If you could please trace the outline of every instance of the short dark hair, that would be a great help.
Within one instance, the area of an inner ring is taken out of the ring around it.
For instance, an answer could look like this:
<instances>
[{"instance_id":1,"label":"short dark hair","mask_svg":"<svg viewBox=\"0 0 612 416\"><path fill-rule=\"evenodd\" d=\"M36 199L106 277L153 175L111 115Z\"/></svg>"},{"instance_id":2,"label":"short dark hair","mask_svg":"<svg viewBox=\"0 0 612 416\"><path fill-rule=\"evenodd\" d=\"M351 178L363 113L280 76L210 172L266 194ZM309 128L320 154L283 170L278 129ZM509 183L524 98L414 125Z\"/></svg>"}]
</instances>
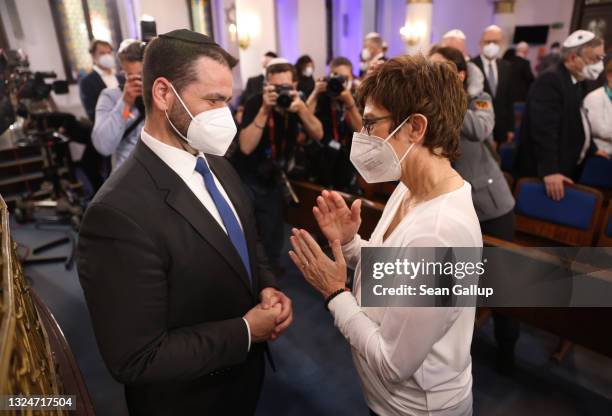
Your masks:
<instances>
[{"instance_id":1,"label":"short dark hair","mask_svg":"<svg viewBox=\"0 0 612 416\"><path fill-rule=\"evenodd\" d=\"M90 54L93 55L97 49L98 45L105 45L113 49L112 44L109 42L105 40L99 39L93 39L90 44L89 51Z\"/></svg>"},{"instance_id":2,"label":"short dark hair","mask_svg":"<svg viewBox=\"0 0 612 416\"><path fill-rule=\"evenodd\" d=\"M149 42L145 49L143 68L143 97L146 113L150 111L152 100L152 87L155 80L160 77L165 77L170 81L179 94L188 85L197 80L198 75L194 68L194 64L200 57L207 57L232 69L239 61L218 45L210 43L194 43L166 37L156 37Z\"/></svg>"},{"instance_id":3,"label":"short dark hair","mask_svg":"<svg viewBox=\"0 0 612 416\"><path fill-rule=\"evenodd\" d=\"M265 57L276 58L278 58L278 56L275 52L271 51L269 51L264 54Z\"/></svg>"},{"instance_id":4,"label":"short dark hair","mask_svg":"<svg viewBox=\"0 0 612 416\"><path fill-rule=\"evenodd\" d=\"M310 56L308 55L301 55L297 60L295 64L296 72L297 70L298 75L301 75L301 73L306 65L307 65L314 62Z\"/></svg>"},{"instance_id":5,"label":"short dark hair","mask_svg":"<svg viewBox=\"0 0 612 416\"><path fill-rule=\"evenodd\" d=\"M143 56L145 45L142 41L133 41L128 45L124 48L120 49L117 55L121 62L140 62L143 60Z\"/></svg>"},{"instance_id":6,"label":"short dark hair","mask_svg":"<svg viewBox=\"0 0 612 416\"><path fill-rule=\"evenodd\" d=\"M404 55L390 59L365 77L358 90L358 105L363 108L368 100L390 112L394 128L410 115L417 113L424 115L429 120L423 143L433 154L436 149L440 149L440 155L454 161L459 155L459 136L467 106L467 95L455 70L449 63L430 62L421 54L413 56Z\"/></svg>"},{"instance_id":7,"label":"short dark hair","mask_svg":"<svg viewBox=\"0 0 612 416\"><path fill-rule=\"evenodd\" d=\"M275 63L277 64L268 65L266 69L266 80L270 75L278 73L291 72L293 81L296 81L297 77L297 73L295 68L292 64L288 63Z\"/></svg>"},{"instance_id":8,"label":"short dark hair","mask_svg":"<svg viewBox=\"0 0 612 416\"><path fill-rule=\"evenodd\" d=\"M467 84L468 71L467 68L467 63L463 54L460 50L452 47L436 47L432 48L429 54L430 57L435 54L438 54L445 58L448 61L454 64L458 72L464 71L465 73L464 88Z\"/></svg>"},{"instance_id":9,"label":"short dark hair","mask_svg":"<svg viewBox=\"0 0 612 416\"><path fill-rule=\"evenodd\" d=\"M353 69L353 67L352 63L348 58L340 56L332 59L329 64L330 69L337 68L335 67L342 66L347 66L351 68L351 73Z\"/></svg>"}]
</instances>

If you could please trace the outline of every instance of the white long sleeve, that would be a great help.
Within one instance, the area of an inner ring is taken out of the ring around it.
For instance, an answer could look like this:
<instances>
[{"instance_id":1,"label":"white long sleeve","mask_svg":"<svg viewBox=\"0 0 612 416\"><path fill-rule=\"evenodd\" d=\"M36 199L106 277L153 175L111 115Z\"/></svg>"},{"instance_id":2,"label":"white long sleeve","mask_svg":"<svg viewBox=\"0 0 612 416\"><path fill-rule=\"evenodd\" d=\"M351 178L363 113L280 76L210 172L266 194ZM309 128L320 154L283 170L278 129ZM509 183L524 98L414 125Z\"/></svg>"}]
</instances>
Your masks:
<instances>
[{"instance_id":1,"label":"white long sleeve","mask_svg":"<svg viewBox=\"0 0 612 416\"><path fill-rule=\"evenodd\" d=\"M426 415L434 411L441 415L471 415L471 387L472 383L470 350L475 307L361 307L361 268L360 259L362 247L482 247L482 235L471 197L471 187L466 181L462 188L416 206L408 214L383 241L384 236L401 203L409 191L401 183L390 198L378 224L368 242L358 235L342 248L348 267L355 267L353 292L339 294L328 304L336 326L351 345L356 369L361 379L368 406L378 414L393 415L413 414Z\"/></svg>"},{"instance_id":2,"label":"white long sleeve","mask_svg":"<svg viewBox=\"0 0 612 416\"><path fill-rule=\"evenodd\" d=\"M422 364L432 347L447 331L459 314L460 308L391 307L387 309L380 324L376 323L365 314L353 295L347 292L334 298L328 305L334 317L336 326L379 377L390 383L396 383L412 376ZM427 235L413 239L413 247L447 247L448 243L434 235Z\"/></svg>"},{"instance_id":3,"label":"white long sleeve","mask_svg":"<svg viewBox=\"0 0 612 416\"><path fill-rule=\"evenodd\" d=\"M361 247L368 242L362 239L359 234L356 234L350 242L342 246L342 252L346 263L349 268L355 269L359 260L361 253Z\"/></svg>"}]
</instances>

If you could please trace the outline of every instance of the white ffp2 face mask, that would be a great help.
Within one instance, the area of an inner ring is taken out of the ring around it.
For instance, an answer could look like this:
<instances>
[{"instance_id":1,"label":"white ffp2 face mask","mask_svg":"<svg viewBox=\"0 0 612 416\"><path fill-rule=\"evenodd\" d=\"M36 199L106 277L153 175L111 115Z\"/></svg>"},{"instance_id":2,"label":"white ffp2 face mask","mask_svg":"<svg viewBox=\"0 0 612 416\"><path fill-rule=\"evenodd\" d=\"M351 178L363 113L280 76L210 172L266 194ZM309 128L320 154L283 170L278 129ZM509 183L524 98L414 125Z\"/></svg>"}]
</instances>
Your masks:
<instances>
[{"instance_id":1,"label":"white ffp2 face mask","mask_svg":"<svg viewBox=\"0 0 612 416\"><path fill-rule=\"evenodd\" d=\"M233 118L231 112L227 106L221 108L205 111L193 116L171 83L170 85L174 93L185 110L192 119L188 128L186 137L175 127L165 110L166 117L171 126L180 137L182 138L193 148L204 153L219 156L224 156L236 135L237 129Z\"/></svg>"},{"instance_id":2,"label":"white ffp2 face mask","mask_svg":"<svg viewBox=\"0 0 612 416\"><path fill-rule=\"evenodd\" d=\"M97 62L99 66L105 69L114 69L116 65L115 59L113 55L111 54L104 54L98 57L98 62Z\"/></svg>"},{"instance_id":3,"label":"white ffp2 face mask","mask_svg":"<svg viewBox=\"0 0 612 416\"><path fill-rule=\"evenodd\" d=\"M393 132L391 132L386 139L357 132L353 134L352 145L350 155L350 160L357 170L367 183L377 183L400 180L401 175L401 163L415 145L412 143L402 157L398 158L392 147L388 142L393 135L403 126L410 117L409 115Z\"/></svg>"},{"instance_id":4,"label":"white ffp2 face mask","mask_svg":"<svg viewBox=\"0 0 612 416\"><path fill-rule=\"evenodd\" d=\"M587 79L588 80L597 80L600 75L603 71L604 70L604 66L603 61L599 61L599 62L593 64L585 65L583 68L582 73L583 77Z\"/></svg>"},{"instance_id":5,"label":"white ffp2 face mask","mask_svg":"<svg viewBox=\"0 0 612 416\"><path fill-rule=\"evenodd\" d=\"M491 42L485 45L483 49L483 53L487 58L492 60L493 59L497 58L499 54L501 49L499 45L495 43Z\"/></svg>"},{"instance_id":6,"label":"white ffp2 face mask","mask_svg":"<svg viewBox=\"0 0 612 416\"><path fill-rule=\"evenodd\" d=\"M372 57L372 55L369 49L365 48L363 48L361 52L361 59L364 61L369 61Z\"/></svg>"}]
</instances>

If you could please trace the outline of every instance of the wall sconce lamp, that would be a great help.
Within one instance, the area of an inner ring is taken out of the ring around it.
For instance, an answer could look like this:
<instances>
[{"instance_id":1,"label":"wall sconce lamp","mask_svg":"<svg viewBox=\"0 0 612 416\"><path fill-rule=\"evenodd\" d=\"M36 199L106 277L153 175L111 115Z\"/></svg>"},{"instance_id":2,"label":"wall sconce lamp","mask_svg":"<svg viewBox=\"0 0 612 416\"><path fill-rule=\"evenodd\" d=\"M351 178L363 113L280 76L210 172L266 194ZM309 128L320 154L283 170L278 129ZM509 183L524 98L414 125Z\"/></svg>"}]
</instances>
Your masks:
<instances>
[{"instance_id":1,"label":"wall sconce lamp","mask_svg":"<svg viewBox=\"0 0 612 416\"><path fill-rule=\"evenodd\" d=\"M228 33L229 31L231 41L238 44L241 49L246 50L250 46L252 41L259 33L261 24L258 17L252 14L248 14L244 15L240 15L240 18L235 20L230 20L228 26ZM239 19L239 23L235 21Z\"/></svg>"},{"instance_id":2,"label":"wall sconce lamp","mask_svg":"<svg viewBox=\"0 0 612 416\"><path fill-rule=\"evenodd\" d=\"M407 21L404 26L400 30L400 34L404 42L410 46L415 46L419 44L425 37L427 33L427 25L424 21L420 20L414 21Z\"/></svg>"}]
</instances>

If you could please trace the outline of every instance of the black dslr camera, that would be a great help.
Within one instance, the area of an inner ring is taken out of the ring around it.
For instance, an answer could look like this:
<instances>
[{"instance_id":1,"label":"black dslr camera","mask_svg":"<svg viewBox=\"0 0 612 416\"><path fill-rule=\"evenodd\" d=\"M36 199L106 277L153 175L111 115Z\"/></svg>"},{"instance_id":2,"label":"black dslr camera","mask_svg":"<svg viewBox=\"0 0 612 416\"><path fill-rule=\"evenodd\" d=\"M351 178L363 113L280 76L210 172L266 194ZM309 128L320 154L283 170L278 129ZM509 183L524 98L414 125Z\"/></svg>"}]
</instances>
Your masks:
<instances>
[{"instance_id":1,"label":"black dslr camera","mask_svg":"<svg viewBox=\"0 0 612 416\"><path fill-rule=\"evenodd\" d=\"M347 82L347 78L341 75L333 75L328 78L327 83L327 88L326 90L327 94L333 97L337 97L344 91L346 82Z\"/></svg>"},{"instance_id":2,"label":"black dslr camera","mask_svg":"<svg viewBox=\"0 0 612 416\"><path fill-rule=\"evenodd\" d=\"M292 86L288 85L281 85L275 87L275 91L278 95L277 101L277 105L279 108L288 109L293 101L293 97L290 95L293 90Z\"/></svg>"}]
</instances>

